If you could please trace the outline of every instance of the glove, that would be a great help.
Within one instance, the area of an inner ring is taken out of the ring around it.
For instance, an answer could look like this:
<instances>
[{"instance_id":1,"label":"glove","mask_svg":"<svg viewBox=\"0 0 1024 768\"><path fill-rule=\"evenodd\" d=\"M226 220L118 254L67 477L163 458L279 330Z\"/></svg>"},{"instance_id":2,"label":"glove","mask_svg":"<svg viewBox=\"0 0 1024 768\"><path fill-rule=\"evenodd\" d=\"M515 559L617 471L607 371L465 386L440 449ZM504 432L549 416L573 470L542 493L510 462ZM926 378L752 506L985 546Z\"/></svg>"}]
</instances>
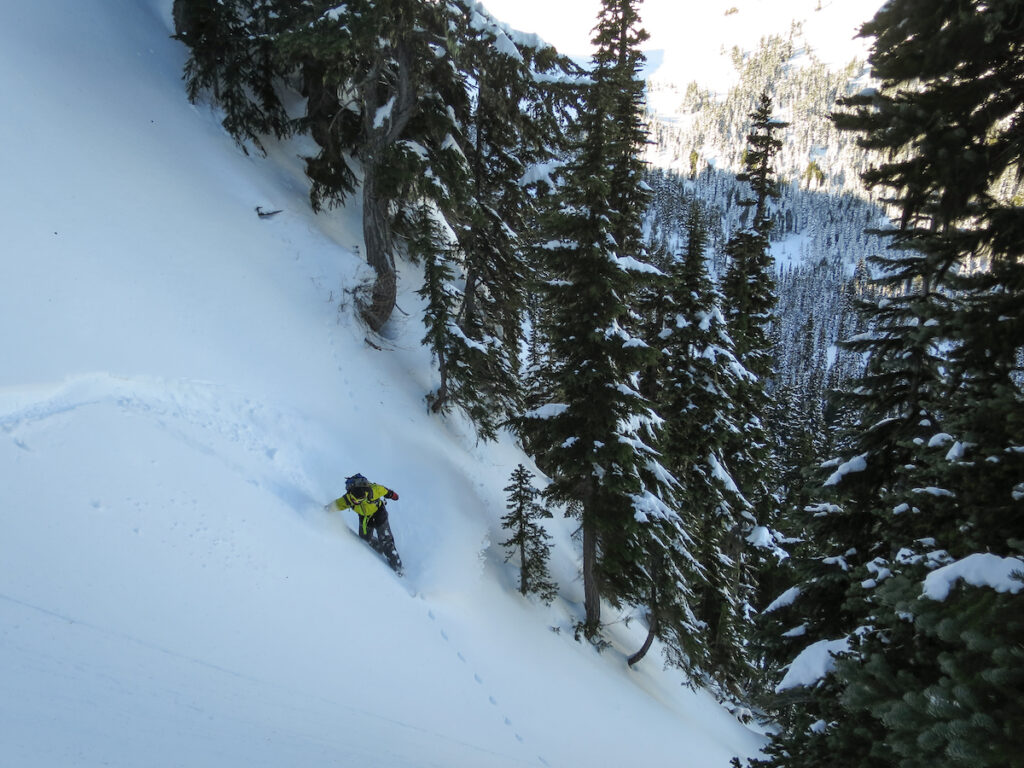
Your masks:
<instances>
[{"instance_id":1,"label":"glove","mask_svg":"<svg viewBox=\"0 0 1024 768\"><path fill-rule=\"evenodd\" d=\"M337 507L333 501L325 505L322 509L326 512L332 512L337 511Z\"/></svg>"},{"instance_id":2,"label":"glove","mask_svg":"<svg viewBox=\"0 0 1024 768\"><path fill-rule=\"evenodd\" d=\"M392 500L397 500L399 499L399 495L394 491L393 490L389 490L389 492L386 497Z\"/></svg>"}]
</instances>

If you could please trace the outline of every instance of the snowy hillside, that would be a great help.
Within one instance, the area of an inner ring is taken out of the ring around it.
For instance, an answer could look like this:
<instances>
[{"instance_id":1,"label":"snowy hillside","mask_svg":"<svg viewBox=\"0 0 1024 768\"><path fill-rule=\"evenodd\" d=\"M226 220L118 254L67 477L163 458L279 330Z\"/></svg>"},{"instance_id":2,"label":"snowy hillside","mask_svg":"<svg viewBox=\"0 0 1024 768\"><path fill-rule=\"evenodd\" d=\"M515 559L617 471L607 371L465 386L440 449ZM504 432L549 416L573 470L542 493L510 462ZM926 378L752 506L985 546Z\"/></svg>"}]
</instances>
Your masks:
<instances>
[{"instance_id":1,"label":"snowy hillside","mask_svg":"<svg viewBox=\"0 0 1024 768\"><path fill-rule=\"evenodd\" d=\"M860 25L877 11L883 0L707 0L701 3L684 3L677 0L644 0L639 9L644 29L651 35L647 44L650 76L657 82L685 85L693 79L704 87L723 93L735 80L736 73L731 60L733 46L745 51L755 50L763 36L788 34L795 23L801 25L802 35L813 49L834 68L841 68L853 58L865 58L867 43L854 37ZM597 18L601 0L561 0L556 6L545 0L484 0L484 5L497 17L520 29L535 33L564 52L584 57L591 52L592 20Z\"/></svg>"},{"instance_id":2,"label":"snowy hillside","mask_svg":"<svg viewBox=\"0 0 1024 768\"><path fill-rule=\"evenodd\" d=\"M714 0L684 10L681 5L653 1L643 17L652 31L651 49L665 49L660 66L649 76L656 88L652 94L651 108L660 114L671 115L678 106L680 94L672 95L670 88L682 90L692 81L716 94L723 94L737 82L738 75L733 58L735 49L748 54L758 48L765 37L794 35L802 44L801 56L792 62L798 67L805 63L810 53L833 70L840 70L854 59L866 60L868 42L856 36L860 26L874 15L882 3L878 0Z\"/></svg>"},{"instance_id":3,"label":"snowy hillside","mask_svg":"<svg viewBox=\"0 0 1024 768\"><path fill-rule=\"evenodd\" d=\"M189 105L180 80L185 48L170 38L170 0L60 1L10 4L0 36L3 255L0 323L0 764L14 766L304 766L616 766L649 764L725 768L733 755L753 755L762 741L702 692L690 692L654 653L632 671L623 662L645 634L637 622L610 630L615 646L601 654L571 637L581 595L569 521L553 520L554 567L564 595L549 608L521 599L501 548L504 486L522 455L512 444L478 445L465 424L428 417L422 396L434 385L428 355L421 348L415 270L403 265L398 320L387 352L367 347L346 297L368 272L358 255L358 211L312 216L296 144L275 148L268 160L241 154L208 109ZM390 515L407 573L400 581L349 531L352 521L321 510L355 470L399 491ZM283 212L263 220L256 207Z\"/></svg>"},{"instance_id":4,"label":"snowy hillside","mask_svg":"<svg viewBox=\"0 0 1024 768\"><path fill-rule=\"evenodd\" d=\"M749 115L762 91L771 94L775 116L789 125L782 132L783 146L774 164L782 181L833 193L864 195L858 176L865 169L866 155L850 135L836 130L830 118L838 98L855 93L869 83L867 40L856 37L859 28L877 12L881 0L825 3L819 0L788 0L779 3L751 0L737 4L724 2L706 5L699 35L692 45L679 46L659 58L662 63L648 78L648 107L654 116L652 128L657 144L648 157L654 166L692 175L704 167L735 172L742 170L742 151L749 128Z\"/></svg>"}]
</instances>

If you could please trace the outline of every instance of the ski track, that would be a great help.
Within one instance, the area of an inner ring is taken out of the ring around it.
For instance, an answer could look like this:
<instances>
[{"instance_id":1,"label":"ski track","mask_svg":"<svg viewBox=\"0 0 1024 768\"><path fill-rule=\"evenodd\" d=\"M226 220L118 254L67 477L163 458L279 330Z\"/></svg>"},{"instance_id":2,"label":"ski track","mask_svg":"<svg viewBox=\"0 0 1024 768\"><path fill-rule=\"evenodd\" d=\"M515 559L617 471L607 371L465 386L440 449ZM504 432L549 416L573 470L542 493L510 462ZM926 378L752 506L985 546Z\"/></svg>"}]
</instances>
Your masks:
<instances>
[{"instance_id":1,"label":"ski track","mask_svg":"<svg viewBox=\"0 0 1024 768\"><path fill-rule=\"evenodd\" d=\"M208 382L150 377L128 377L97 373L75 376L56 386L0 390L0 431L9 435L17 447L31 452L33 429L79 410L100 405L114 405L124 413L149 419L173 436L199 452L216 457L252 485L265 488L300 513L304 506L316 502L314 487L290 446L314 428L309 418L278 411L248 396ZM235 446L256 460L243 463Z\"/></svg>"},{"instance_id":2,"label":"ski track","mask_svg":"<svg viewBox=\"0 0 1024 768\"><path fill-rule=\"evenodd\" d=\"M106 372L73 376L58 385L0 389L0 430L21 450L32 452L33 434L76 412L98 406L113 405L126 415L148 419L194 450L215 457L255 487L264 488L305 518L309 508L319 508L315 487L290 447L316 427L308 417L278 410L248 396L209 382L192 380L118 376ZM437 624L441 636L482 691L482 697L520 746L527 744L511 717L499 704L500 698L468 660L466 653L451 638L451 632L437 620L437 612L411 582L400 578L411 597L424 602L426 619ZM101 632L107 631L0 593L0 599ZM232 676L246 677L197 659L183 659ZM539 765L551 766L543 756L535 756ZM166 649L154 646L153 652L176 655ZM128 641L144 644L134 638L124 637Z\"/></svg>"}]
</instances>

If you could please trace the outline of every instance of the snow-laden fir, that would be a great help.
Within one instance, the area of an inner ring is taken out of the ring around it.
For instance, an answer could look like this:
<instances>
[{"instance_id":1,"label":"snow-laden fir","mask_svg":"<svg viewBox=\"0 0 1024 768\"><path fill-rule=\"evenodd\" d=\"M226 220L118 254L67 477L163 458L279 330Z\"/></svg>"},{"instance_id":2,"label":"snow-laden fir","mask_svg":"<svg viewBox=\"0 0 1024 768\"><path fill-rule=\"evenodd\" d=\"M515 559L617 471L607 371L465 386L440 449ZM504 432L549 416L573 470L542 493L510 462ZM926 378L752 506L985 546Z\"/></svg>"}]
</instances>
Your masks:
<instances>
[{"instance_id":1,"label":"snow-laden fir","mask_svg":"<svg viewBox=\"0 0 1024 768\"><path fill-rule=\"evenodd\" d=\"M181 81L185 47L170 39L170 0L57 1L9 4L0 34L3 254L0 311L0 743L4 766L52 766L304 766L563 766L685 765L715 768L756 752L763 739L663 665L656 653L632 670L623 659L645 635L638 622L612 624L603 654L572 639L582 593L569 520L550 521L556 551L551 564L563 592L550 608L518 596L516 571L498 545L508 475L525 457L510 441L479 445L469 424L428 416L422 396L436 384L422 335L415 269L404 263L399 317L386 353L365 345L350 291L372 276L361 257L358 210L313 216L298 155L310 147L272 145L269 159L241 154L208 108L189 105ZM400 492L390 515L407 574L401 581L351 533L352 521L321 510L356 470ZM270 219L257 216L256 208L283 211Z\"/></svg>"}]
</instances>

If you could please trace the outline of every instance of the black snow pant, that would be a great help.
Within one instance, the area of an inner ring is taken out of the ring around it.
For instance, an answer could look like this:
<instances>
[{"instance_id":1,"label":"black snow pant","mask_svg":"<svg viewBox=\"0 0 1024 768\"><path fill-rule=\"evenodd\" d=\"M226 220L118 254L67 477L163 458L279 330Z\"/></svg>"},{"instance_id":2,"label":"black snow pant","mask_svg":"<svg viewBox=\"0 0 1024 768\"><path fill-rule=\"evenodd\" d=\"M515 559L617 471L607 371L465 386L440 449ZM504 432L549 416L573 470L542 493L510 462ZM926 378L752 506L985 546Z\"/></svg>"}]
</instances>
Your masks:
<instances>
[{"instance_id":1,"label":"black snow pant","mask_svg":"<svg viewBox=\"0 0 1024 768\"><path fill-rule=\"evenodd\" d=\"M388 516L386 508L382 506L377 512L365 519L359 518L358 534L368 545L387 559L393 569L401 569L401 561L396 548L394 538L388 520Z\"/></svg>"}]
</instances>

